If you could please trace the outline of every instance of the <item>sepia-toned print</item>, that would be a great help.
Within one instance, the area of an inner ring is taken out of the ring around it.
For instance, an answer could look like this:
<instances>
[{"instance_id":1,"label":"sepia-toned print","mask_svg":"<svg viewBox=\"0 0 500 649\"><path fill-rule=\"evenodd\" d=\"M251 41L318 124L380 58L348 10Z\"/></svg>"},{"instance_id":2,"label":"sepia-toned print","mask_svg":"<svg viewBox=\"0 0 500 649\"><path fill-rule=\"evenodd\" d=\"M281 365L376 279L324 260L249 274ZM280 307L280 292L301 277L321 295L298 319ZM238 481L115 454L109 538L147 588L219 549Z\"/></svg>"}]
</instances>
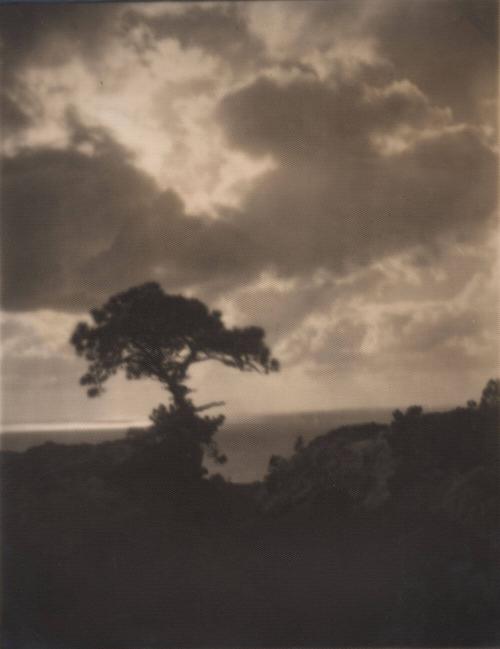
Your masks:
<instances>
[{"instance_id":1,"label":"sepia-toned print","mask_svg":"<svg viewBox=\"0 0 500 649\"><path fill-rule=\"evenodd\" d=\"M0 4L1 77L1 448L2 646L6 649L201 649L476 647L500 647L500 392L498 210L498 2L494 0L218 0L214 2L9 2Z\"/></svg>"}]
</instances>

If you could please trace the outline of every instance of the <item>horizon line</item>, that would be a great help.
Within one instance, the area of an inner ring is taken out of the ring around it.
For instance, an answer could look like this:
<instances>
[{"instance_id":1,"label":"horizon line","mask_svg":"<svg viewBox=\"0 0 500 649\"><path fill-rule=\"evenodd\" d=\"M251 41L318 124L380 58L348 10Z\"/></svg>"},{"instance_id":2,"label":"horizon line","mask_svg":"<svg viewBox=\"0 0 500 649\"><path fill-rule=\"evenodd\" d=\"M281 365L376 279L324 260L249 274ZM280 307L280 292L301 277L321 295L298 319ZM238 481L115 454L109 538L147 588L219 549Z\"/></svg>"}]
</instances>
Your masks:
<instances>
[{"instance_id":1,"label":"horizon line","mask_svg":"<svg viewBox=\"0 0 500 649\"><path fill-rule=\"evenodd\" d=\"M114 419L110 420L105 419L93 421L55 421L33 422L0 422L0 435L19 432L49 432L55 430L66 431L71 429L88 430L109 429L107 430L150 426L150 419L133 420L126 419L118 420ZM246 413L241 413L231 416L232 421L237 421L254 417L295 415L319 415L337 412L362 411L389 411L399 408L394 406L377 406L355 407L347 407L326 409ZM461 407L456 405L444 404L431 406L423 404L424 412ZM404 410L406 407L398 407Z\"/></svg>"}]
</instances>

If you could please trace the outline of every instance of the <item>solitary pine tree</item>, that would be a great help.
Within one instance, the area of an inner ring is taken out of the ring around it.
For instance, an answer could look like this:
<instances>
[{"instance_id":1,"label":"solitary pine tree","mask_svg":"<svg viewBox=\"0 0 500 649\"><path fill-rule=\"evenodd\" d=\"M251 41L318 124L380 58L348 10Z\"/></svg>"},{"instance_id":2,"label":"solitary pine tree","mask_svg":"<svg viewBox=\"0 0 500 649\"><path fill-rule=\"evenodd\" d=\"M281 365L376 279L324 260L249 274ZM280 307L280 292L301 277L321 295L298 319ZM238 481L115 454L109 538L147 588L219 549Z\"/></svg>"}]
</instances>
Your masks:
<instances>
[{"instance_id":1,"label":"solitary pine tree","mask_svg":"<svg viewBox=\"0 0 500 649\"><path fill-rule=\"evenodd\" d=\"M168 443L174 453L187 458L201 472L203 450L220 463L226 459L218 452L213 436L223 421L223 417L200 417L199 412L224 402L218 402L195 406L189 396L190 391L186 384L190 367L197 363L213 360L242 371L254 371L264 373L278 370L279 366L264 341L265 333L260 327L226 328L219 311L211 311L199 300L165 293L157 283L150 282L111 297L102 307L91 310L92 324L80 321L70 339L77 353L88 362L87 372L79 379L91 398L103 392L105 382L120 370L130 379L151 378L160 382L171 395L171 406L161 405L153 411L151 418L153 425L150 432L152 437Z\"/></svg>"}]
</instances>

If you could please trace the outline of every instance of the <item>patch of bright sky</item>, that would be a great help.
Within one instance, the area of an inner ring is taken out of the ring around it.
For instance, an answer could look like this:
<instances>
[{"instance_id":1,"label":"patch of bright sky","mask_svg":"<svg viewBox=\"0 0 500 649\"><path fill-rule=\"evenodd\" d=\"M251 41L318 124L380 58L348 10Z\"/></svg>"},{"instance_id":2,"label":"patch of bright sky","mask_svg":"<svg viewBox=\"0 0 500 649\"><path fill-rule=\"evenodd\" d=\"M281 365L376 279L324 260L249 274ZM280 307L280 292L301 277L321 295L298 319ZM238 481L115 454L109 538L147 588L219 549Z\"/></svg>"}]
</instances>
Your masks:
<instances>
[{"instance_id":1,"label":"patch of bright sky","mask_svg":"<svg viewBox=\"0 0 500 649\"><path fill-rule=\"evenodd\" d=\"M1 350L2 356L15 355L19 357L26 357L49 358L55 355L60 357L73 356L73 351L70 347L69 342L70 333L82 316L45 309L26 313L0 313L0 322L2 330L2 343Z\"/></svg>"},{"instance_id":2,"label":"patch of bright sky","mask_svg":"<svg viewBox=\"0 0 500 649\"><path fill-rule=\"evenodd\" d=\"M36 125L25 132L21 139L15 138L5 142L5 151L10 152L21 146L46 146L65 147L69 140L64 116L68 108L76 107L84 123L106 127L116 139L134 152L137 165L151 175L162 189L172 188L181 195L189 212L216 215L219 205L236 207L254 179L273 166L271 157L255 160L228 147L212 114L219 98L229 89L230 75L222 73L217 62L197 49L181 49L172 39L159 42L144 65L131 50L123 46L109 58L109 64L96 70L75 59L55 69L31 69L23 79L44 110ZM199 80L213 80L213 87L198 93Z\"/></svg>"}]
</instances>

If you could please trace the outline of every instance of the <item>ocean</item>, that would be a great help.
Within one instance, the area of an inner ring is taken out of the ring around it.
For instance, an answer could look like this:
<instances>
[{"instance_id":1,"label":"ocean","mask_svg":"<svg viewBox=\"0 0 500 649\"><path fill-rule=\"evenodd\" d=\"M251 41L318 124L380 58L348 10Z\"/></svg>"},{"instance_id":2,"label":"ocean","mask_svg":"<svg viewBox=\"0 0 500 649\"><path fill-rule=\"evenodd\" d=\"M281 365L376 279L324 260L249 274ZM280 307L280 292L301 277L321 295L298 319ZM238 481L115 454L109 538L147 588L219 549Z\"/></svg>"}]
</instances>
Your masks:
<instances>
[{"instance_id":1,"label":"ocean","mask_svg":"<svg viewBox=\"0 0 500 649\"><path fill-rule=\"evenodd\" d=\"M342 410L260 415L226 421L217 434L217 440L221 451L227 455L228 461L223 466L206 463L210 473L219 473L229 480L240 483L247 483L262 479L267 471L269 460L272 455L290 456L297 438L300 434L306 442L335 428L346 425L369 422L388 423L391 419L391 409L360 409L356 410ZM64 444L98 443L123 438L131 424L116 423L87 426L81 424L70 426L45 424L43 428L31 429L27 426L22 430L7 429L0 437L2 450L21 451L48 441Z\"/></svg>"}]
</instances>

